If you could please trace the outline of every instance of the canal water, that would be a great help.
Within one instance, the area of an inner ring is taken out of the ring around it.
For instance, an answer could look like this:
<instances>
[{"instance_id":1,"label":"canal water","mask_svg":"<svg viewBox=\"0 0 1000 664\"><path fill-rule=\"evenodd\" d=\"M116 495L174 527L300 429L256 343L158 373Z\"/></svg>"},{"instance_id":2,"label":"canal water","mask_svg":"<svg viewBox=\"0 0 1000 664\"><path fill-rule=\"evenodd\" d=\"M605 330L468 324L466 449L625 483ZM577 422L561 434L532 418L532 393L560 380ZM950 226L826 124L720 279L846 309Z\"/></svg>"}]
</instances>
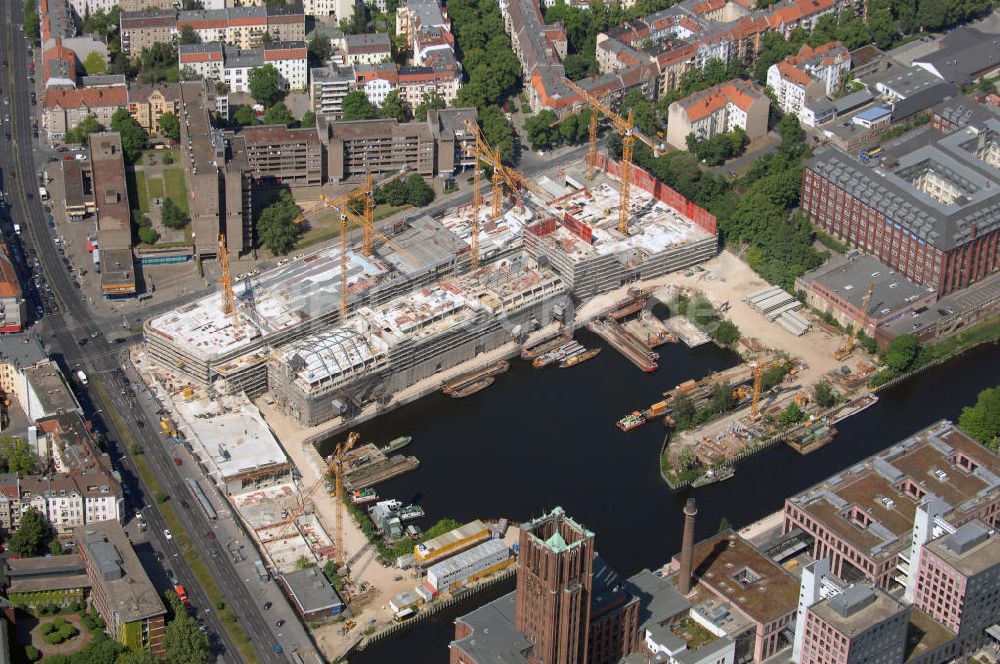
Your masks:
<instances>
[{"instance_id":1,"label":"canal water","mask_svg":"<svg viewBox=\"0 0 1000 664\"><path fill-rule=\"evenodd\" d=\"M714 534L723 516L738 528L781 508L785 498L940 419L956 419L963 406L973 403L979 390L997 385L1000 345L983 346L885 392L877 405L838 425L839 434L829 446L803 457L780 445L739 465L735 477L719 484L672 494L658 475L658 453L665 431L657 421L625 434L613 425L620 416L658 401L662 392L680 383L737 364L738 356L710 344L693 350L677 343L660 347L660 369L652 375L644 374L585 329L576 335L585 346L605 349L596 359L570 369L536 369L519 360L487 390L459 401L436 393L361 426L362 440L383 444L400 435L414 436L406 452L421 460L418 470L377 486L380 496L420 504L426 510L425 527L446 516L463 522L476 518L526 520L559 505L596 534L596 548L608 562L625 575L664 564L679 548L682 525L681 508L691 494L699 501L698 538ZM357 663L393 662L436 663L447 661L447 645L453 634L452 619L480 602L439 615L352 658ZM324 455L332 451L335 440L320 446Z\"/></svg>"}]
</instances>

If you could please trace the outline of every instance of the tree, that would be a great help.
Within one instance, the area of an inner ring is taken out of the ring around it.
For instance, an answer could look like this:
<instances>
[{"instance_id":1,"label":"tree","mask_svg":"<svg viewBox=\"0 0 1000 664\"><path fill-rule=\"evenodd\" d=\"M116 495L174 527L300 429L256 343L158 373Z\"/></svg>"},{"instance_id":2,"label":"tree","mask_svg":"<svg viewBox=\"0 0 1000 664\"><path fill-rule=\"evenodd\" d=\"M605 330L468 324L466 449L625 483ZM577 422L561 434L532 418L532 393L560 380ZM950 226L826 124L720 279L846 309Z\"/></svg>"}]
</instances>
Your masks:
<instances>
[{"instance_id":1,"label":"tree","mask_svg":"<svg viewBox=\"0 0 1000 664\"><path fill-rule=\"evenodd\" d=\"M303 116L299 123L299 126L304 128L307 127L315 127L316 123L316 114L312 111L306 111Z\"/></svg>"},{"instance_id":2,"label":"tree","mask_svg":"<svg viewBox=\"0 0 1000 664\"><path fill-rule=\"evenodd\" d=\"M412 174L407 178L406 183L407 202L414 207L423 207L432 202L435 196L434 191L419 174Z\"/></svg>"},{"instance_id":3,"label":"tree","mask_svg":"<svg viewBox=\"0 0 1000 664\"><path fill-rule=\"evenodd\" d=\"M248 126L257 124L257 117L253 109L248 106L242 105L234 112L233 119L236 124L240 126Z\"/></svg>"},{"instance_id":4,"label":"tree","mask_svg":"<svg viewBox=\"0 0 1000 664\"><path fill-rule=\"evenodd\" d=\"M147 144L148 137L145 131L125 108L120 108L112 115L111 126L112 131L120 133L123 154L129 162L135 163L140 157Z\"/></svg>"},{"instance_id":5,"label":"tree","mask_svg":"<svg viewBox=\"0 0 1000 664\"><path fill-rule=\"evenodd\" d=\"M164 136L175 141L180 141L180 134L179 121L177 117L173 112L167 111L161 115L159 125L160 133Z\"/></svg>"},{"instance_id":6,"label":"tree","mask_svg":"<svg viewBox=\"0 0 1000 664\"><path fill-rule=\"evenodd\" d=\"M895 337L890 343L885 354L885 361L888 367L893 370L901 373L907 371L911 366L916 358L920 348L919 342L915 336L911 334L906 334Z\"/></svg>"},{"instance_id":7,"label":"tree","mask_svg":"<svg viewBox=\"0 0 1000 664\"><path fill-rule=\"evenodd\" d=\"M286 97L287 93L282 87L280 74L274 65L268 64L251 70L248 77L248 88L250 93L255 100L266 107L272 106Z\"/></svg>"},{"instance_id":8,"label":"tree","mask_svg":"<svg viewBox=\"0 0 1000 664\"><path fill-rule=\"evenodd\" d=\"M88 76L106 73L108 64L104 57L97 51L93 51L83 60L83 66Z\"/></svg>"},{"instance_id":9,"label":"tree","mask_svg":"<svg viewBox=\"0 0 1000 664\"><path fill-rule=\"evenodd\" d=\"M172 199L166 198L163 203L161 210L161 222L168 228L177 230L186 226L190 220L180 207L176 205Z\"/></svg>"},{"instance_id":10,"label":"tree","mask_svg":"<svg viewBox=\"0 0 1000 664\"><path fill-rule=\"evenodd\" d=\"M63 552L63 547L61 542L57 539L53 539L49 544L49 552L54 556L61 555Z\"/></svg>"},{"instance_id":11,"label":"tree","mask_svg":"<svg viewBox=\"0 0 1000 664\"><path fill-rule=\"evenodd\" d=\"M975 405L964 408L959 418L959 426L970 435L993 451L1000 449L1000 385L999 387L983 390L979 394Z\"/></svg>"},{"instance_id":12,"label":"tree","mask_svg":"<svg viewBox=\"0 0 1000 664\"><path fill-rule=\"evenodd\" d=\"M142 227L138 229L138 236L142 244L155 244L159 238L158 232L154 229L150 227Z\"/></svg>"},{"instance_id":13,"label":"tree","mask_svg":"<svg viewBox=\"0 0 1000 664\"><path fill-rule=\"evenodd\" d=\"M37 464L37 458L31 448L26 441L18 437L12 438L8 437L3 440L2 447L2 457L8 472L14 473L20 477L32 474Z\"/></svg>"},{"instance_id":14,"label":"tree","mask_svg":"<svg viewBox=\"0 0 1000 664\"><path fill-rule=\"evenodd\" d=\"M201 632L196 621L185 611L175 612L175 617L167 626L164 641L166 654L165 661L169 664L207 664L210 659L210 644L206 635Z\"/></svg>"},{"instance_id":15,"label":"tree","mask_svg":"<svg viewBox=\"0 0 1000 664\"><path fill-rule=\"evenodd\" d=\"M500 150L502 162L506 164L511 164L514 156L514 138L513 131L506 117L498 106L489 106L478 113L478 121L484 137L488 144Z\"/></svg>"},{"instance_id":16,"label":"tree","mask_svg":"<svg viewBox=\"0 0 1000 664\"><path fill-rule=\"evenodd\" d=\"M779 423L786 426L799 422L803 417L803 413L798 405L793 400L779 416Z\"/></svg>"},{"instance_id":17,"label":"tree","mask_svg":"<svg viewBox=\"0 0 1000 664\"><path fill-rule=\"evenodd\" d=\"M430 109L443 109L447 107L444 99L435 91L423 94L421 103L414 110L414 116L416 120L422 121L426 121L427 117L427 111Z\"/></svg>"},{"instance_id":18,"label":"tree","mask_svg":"<svg viewBox=\"0 0 1000 664\"><path fill-rule=\"evenodd\" d=\"M147 650L139 650L137 651L130 651L120 654L116 659L114 664L162 664L162 660L151 652Z\"/></svg>"},{"instance_id":19,"label":"tree","mask_svg":"<svg viewBox=\"0 0 1000 664\"><path fill-rule=\"evenodd\" d=\"M391 91L386 97L379 110L379 117L387 119L395 119L400 122L405 122L409 120L411 116L411 111L406 101L401 97L398 89Z\"/></svg>"},{"instance_id":20,"label":"tree","mask_svg":"<svg viewBox=\"0 0 1000 664\"><path fill-rule=\"evenodd\" d=\"M24 6L25 15L24 16L24 32L28 41L33 44L39 40L40 28L40 20L36 2L26 2Z\"/></svg>"},{"instance_id":21,"label":"tree","mask_svg":"<svg viewBox=\"0 0 1000 664\"><path fill-rule=\"evenodd\" d=\"M23 513L20 524L17 530L8 542L8 548L21 557L31 557L37 555L41 544L48 531L48 527L40 513L35 508L30 507Z\"/></svg>"},{"instance_id":22,"label":"tree","mask_svg":"<svg viewBox=\"0 0 1000 664\"><path fill-rule=\"evenodd\" d=\"M204 10L205 8L202 0L183 0L182 5L182 9L186 11L197 11Z\"/></svg>"},{"instance_id":23,"label":"tree","mask_svg":"<svg viewBox=\"0 0 1000 664\"><path fill-rule=\"evenodd\" d=\"M378 114L376 109L363 90L352 90L345 95L342 104L342 120L346 121L375 119Z\"/></svg>"},{"instance_id":24,"label":"tree","mask_svg":"<svg viewBox=\"0 0 1000 664\"><path fill-rule=\"evenodd\" d=\"M349 18L340 21L340 29L346 34L363 34L368 32L368 22L367 6L361 3L356 3L354 7L353 15Z\"/></svg>"},{"instance_id":25,"label":"tree","mask_svg":"<svg viewBox=\"0 0 1000 664\"><path fill-rule=\"evenodd\" d=\"M308 43L307 49L310 63L315 66L319 66L330 58L332 48L331 43L329 38L323 36L317 31Z\"/></svg>"},{"instance_id":26,"label":"tree","mask_svg":"<svg viewBox=\"0 0 1000 664\"><path fill-rule=\"evenodd\" d=\"M821 407L832 407L836 402L836 395L827 382L820 382L814 387L813 394L814 401Z\"/></svg>"},{"instance_id":27,"label":"tree","mask_svg":"<svg viewBox=\"0 0 1000 664\"><path fill-rule=\"evenodd\" d=\"M191 25L185 24L181 28L178 38L178 43L184 45L200 44L200 39L197 33Z\"/></svg>"},{"instance_id":28,"label":"tree","mask_svg":"<svg viewBox=\"0 0 1000 664\"><path fill-rule=\"evenodd\" d=\"M680 394L674 399L671 414L676 424L680 428L685 428L690 425L696 413L696 408L694 403L690 397L686 394Z\"/></svg>"},{"instance_id":29,"label":"tree","mask_svg":"<svg viewBox=\"0 0 1000 664\"><path fill-rule=\"evenodd\" d=\"M295 220L301 211L288 191L282 191L280 195L276 197L261 212L256 223L258 236L264 246L277 255L285 254L293 248L301 230Z\"/></svg>"},{"instance_id":30,"label":"tree","mask_svg":"<svg viewBox=\"0 0 1000 664\"><path fill-rule=\"evenodd\" d=\"M284 102L279 101L265 111L264 118L264 123L270 125L286 125L290 124L294 121L294 117L291 112L287 107Z\"/></svg>"},{"instance_id":31,"label":"tree","mask_svg":"<svg viewBox=\"0 0 1000 664\"><path fill-rule=\"evenodd\" d=\"M523 127L524 133L533 150L544 150L549 149L558 143L562 137L558 128L570 121L568 117L556 127L552 126L560 120L554 111L547 109L525 119Z\"/></svg>"},{"instance_id":32,"label":"tree","mask_svg":"<svg viewBox=\"0 0 1000 664\"><path fill-rule=\"evenodd\" d=\"M66 143L75 144L84 144L90 134L103 131L104 127L99 123L94 115L91 114L86 116L78 123L76 127L66 133L64 139Z\"/></svg>"}]
</instances>

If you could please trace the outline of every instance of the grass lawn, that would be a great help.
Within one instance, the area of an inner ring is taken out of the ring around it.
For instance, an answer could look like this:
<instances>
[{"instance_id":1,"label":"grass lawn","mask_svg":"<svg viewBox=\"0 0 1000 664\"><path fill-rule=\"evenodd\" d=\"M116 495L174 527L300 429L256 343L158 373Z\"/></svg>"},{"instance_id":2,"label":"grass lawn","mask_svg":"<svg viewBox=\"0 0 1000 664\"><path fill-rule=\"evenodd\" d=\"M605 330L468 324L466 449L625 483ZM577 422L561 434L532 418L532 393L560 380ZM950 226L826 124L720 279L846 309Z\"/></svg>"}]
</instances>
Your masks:
<instances>
[{"instance_id":1,"label":"grass lawn","mask_svg":"<svg viewBox=\"0 0 1000 664\"><path fill-rule=\"evenodd\" d=\"M164 196L164 181L160 178L155 178L151 177L146 180L147 195L150 200L157 199L162 199Z\"/></svg>"},{"instance_id":2,"label":"grass lawn","mask_svg":"<svg viewBox=\"0 0 1000 664\"><path fill-rule=\"evenodd\" d=\"M166 168L163 170L165 195L171 199L185 214L189 214L185 177L182 169L178 168Z\"/></svg>"},{"instance_id":3,"label":"grass lawn","mask_svg":"<svg viewBox=\"0 0 1000 664\"><path fill-rule=\"evenodd\" d=\"M298 239L296 246L302 248L339 237L340 228L339 217L333 210L326 210L313 216L309 223L310 229ZM399 212L409 209L411 205L405 205L396 207L386 204L377 205L374 211L374 221L379 221ZM354 224L349 224L349 231L354 228ZM376 234L376 243L379 236Z\"/></svg>"},{"instance_id":4,"label":"grass lawn","mask_svg":"<svg viewBox=\"0 0 1000 664\"><path fill-rule=\"evenodd\" d=\"M140 212L147 215L149 211L149 200L146 177L142 171L133 171L134 190L135 196L137 200L135 201Z\"/></svg>"}]
</instances>

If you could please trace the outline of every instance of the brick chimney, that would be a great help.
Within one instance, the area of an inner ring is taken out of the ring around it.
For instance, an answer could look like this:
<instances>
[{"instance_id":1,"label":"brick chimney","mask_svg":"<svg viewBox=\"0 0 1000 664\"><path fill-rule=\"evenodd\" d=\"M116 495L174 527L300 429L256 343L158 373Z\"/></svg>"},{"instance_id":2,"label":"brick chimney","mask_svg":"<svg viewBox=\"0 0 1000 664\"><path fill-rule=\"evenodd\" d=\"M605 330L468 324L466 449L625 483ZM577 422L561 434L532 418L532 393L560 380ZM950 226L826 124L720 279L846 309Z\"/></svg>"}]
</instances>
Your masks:
<instances>
[{"instance_id":1,"label":"brick chimney","mask_svg":"<svg viewBox=\"0 0 1000 664\"><path fill-rule=\"evenodd\" d=\"M694 497L688 499L684 509L685 520L683 533L679 575L677 587L681 595L687 595L691 589L691 584L695 527L695 518L697 514L697 508Z\"/></svg>"}]
</instances>

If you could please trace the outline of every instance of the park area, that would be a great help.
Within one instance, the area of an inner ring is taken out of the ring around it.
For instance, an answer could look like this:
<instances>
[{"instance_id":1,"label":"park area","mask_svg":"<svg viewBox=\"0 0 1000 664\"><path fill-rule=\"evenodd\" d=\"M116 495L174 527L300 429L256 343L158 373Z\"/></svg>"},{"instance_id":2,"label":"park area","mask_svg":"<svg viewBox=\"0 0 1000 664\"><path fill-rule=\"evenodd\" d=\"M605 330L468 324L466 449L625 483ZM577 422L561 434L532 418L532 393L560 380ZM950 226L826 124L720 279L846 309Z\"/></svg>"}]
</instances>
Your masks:
<instances>
[{"instance_id":1,"label":"park area","mask_svg":"<svg viewBox=\"0 0 1000 664\"><path fill-rule=\"evenodd\" d=\"M148 150L127 173L130 205L133 221L136 225L139 242L147 245L190 242L189 212L185 174L179 163L179 154L176 149L168 150Z\"/></svg>"}]
</instances>

